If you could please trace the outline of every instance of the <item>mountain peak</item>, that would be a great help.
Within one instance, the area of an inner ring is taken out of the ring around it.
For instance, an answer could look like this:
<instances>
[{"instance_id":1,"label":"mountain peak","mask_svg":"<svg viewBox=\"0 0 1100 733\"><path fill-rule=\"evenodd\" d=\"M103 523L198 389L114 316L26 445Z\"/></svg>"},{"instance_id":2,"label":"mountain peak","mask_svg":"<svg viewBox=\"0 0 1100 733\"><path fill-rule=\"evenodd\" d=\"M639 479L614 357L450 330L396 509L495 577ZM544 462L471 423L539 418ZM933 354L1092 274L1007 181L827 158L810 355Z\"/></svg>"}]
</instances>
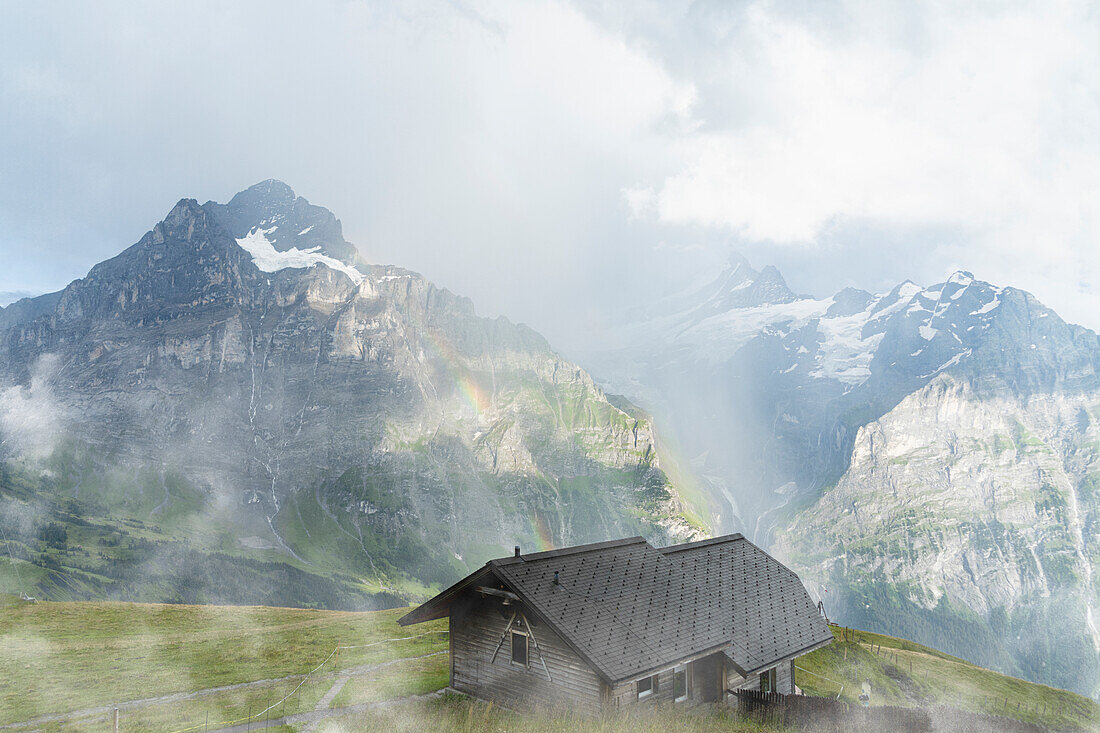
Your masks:
<instances>
[{"instance_id":1,"label":"mountain peak","mask_svg":"<svg viewBox=\"0 0 1100 733\"><path fill-rule=\"evenodd\" d=\"M874 299L873 295L867 291L851 287L846 287L833 296L833 301L826 313L826 317L845 317L853 315L866 309Z\"/></svg>"},{"instance_id":2,"label":"mountain peak","mask_svg":"<svg viewBox=\"0 0 1100 733\"><path fill-rule=\"evenodd\" d=\"M266 179L234 195L227 205L230 210L261 219L269 219L285 212L293 207L297 198L292 188L286 184L276 179Z\"/></svg>"},{"instance_id":3,"label":"mountain peak","mask_svg":"<svg viewBox=\"0 0 1100 733\"><path fill-rule=\"evenodd\" d=\"M295 193L289 185L277 179L271 178L257 183L237 193L233 198L257 199L282 202L292 202L296 197Z\"/></svg>"},{"instance_id":4,"label":"mountain peak","mask_svg":"<svg viewBox=\"0 0 1100 733\"><path fill-rule=\"evenodd\" d=\"M760 272L757 279L775 283L785 288L787 287L785 280L779 270L773 265L766 265Z\"/></svg>"},{"instance_id":5,"label":"mountain peak","mask_svg":"<svg viewBox=\"0 0 1100 733\"><path fill-rule=\"evenodd\" d=\"M950 284L957 284L962 286L966 286L970 284L975 280L974 276L971 272L963 270L957 270L948 278L947 283Z\"/></svg>"},{"instance_id":6,"label":"mountain peak","mask_svg":"<svg viewBox=\"0 0 1100 733\"><path fill-rule=\"evenodd\" d=\"M155 243L160 243L169 238L175 238L186 241L191 240L197 230L203 230L206 224L207 212L201 207L195 199L183 198L175 205L162 222L158 223L152 230L152 238Z\"/></svg>"},{"instance_id":7,"label":"mountain peak","mask_svg":"<svg viewBox=\"0 0 1100 733\"><path fill-rule=\"evenodd\" d=\"M200 216L204 213L202 208L194 198L183 198L175 205L165 218L164 223L171 225L177 225Z\"/></svg>"},{"instance_id":8,"label":"mountain peak","mask_svg":"<svg viewBox=\"0 0 1100 733\"><path fill-rule=\"evenodd\" d=\"M789 288L778 269L769 265L758 271L753 269L747 258L737 252L731 252L728 256L726 268L709 284L684 297L685 301L692 304L687 310L696 318L703 318L734 309L759 306L769 304L790 302L799 298Z\"/></svg>"},{"instance_id":9,"label":"mountain peak","mask_svg":"<svg viewBox=\"0 0 1100 733\"><path fill-rule=\"evenodd\" d=\"M735 251L731 251L727 257L727 269L735 272L742 270L751 272L752 268L747 258L739 252Z\"/></svg>"},{"instance_id":10,"label":"mountain peak","mask_svg":"<svg viewBox=\"0 0 1100 733\"><path fill-rule=\"evenodd\" d=\"M333 257L348 265L354 265L359 259L357 250L343 238L341 223L332 212L325 208L311 204L306 198L297 195L289 185L276 179L269 179L255 184L233 196L227 204L208 203L206 207L216 212L227 225L233 237L240 241L252 232L263 230L265 238L278 253L297 249L303 251L316 248L325 255Z\"/></svg>"}]
</instances>

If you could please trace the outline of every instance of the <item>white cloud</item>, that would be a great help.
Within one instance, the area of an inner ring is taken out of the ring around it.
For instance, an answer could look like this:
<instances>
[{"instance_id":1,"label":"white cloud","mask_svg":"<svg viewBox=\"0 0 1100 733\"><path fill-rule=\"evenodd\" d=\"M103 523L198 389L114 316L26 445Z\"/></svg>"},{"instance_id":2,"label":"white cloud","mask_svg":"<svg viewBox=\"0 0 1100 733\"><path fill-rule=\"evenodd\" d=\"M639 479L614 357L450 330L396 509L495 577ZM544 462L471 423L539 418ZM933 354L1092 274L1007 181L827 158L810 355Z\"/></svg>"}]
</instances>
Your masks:
<instances>
[{"instance_id":1,"label":"white cloud","mask_svg":"<svg viewBox=\"0 0 1100 733\"><path fill-rule=\"evenodd\" d=\"M0 157L7 163L0 185L0 289L58 288L137 239L182 196L223 200L247 185L274 175L336 214L368 260L404 265L474 299L481 312L530 322L564 348L593 317L664 290L672 278L692 279L732 243L762 262L777 261L794 288L825 295L846 284L874 288L909 277L926 282L957 266L995 282L1028 288L1069 318L1097 327L1097 195L1100 191L1098 20L1076 4L984 5L857 2L799 4L686 0L500 2L305 3L198 1L187 15L155 4L9 4L0 7Z\"/></svg>"},{"instance_id":2,"label":"white cloud","mask_svg":"<svg viewBox=\"0 0 1100 733\"><path fill-rule=\"evenodd\" d=\"M735 120L699 120L700 130L674 140L679 165L658 180L626 187L624 194L635 215L649 211L662 223L701 225L729 230L746 239L807 246L839 223L857 221L881 227L949 228L962 233L953 243L928 242L928 249L1009 283L1032 288L1080 320L1100 305L1091 283L1100 269L1097 239L1100 228L1100 138L1094 134L1100 127L1100 48L1096 13L1083 4L1059 3L975 7L956 3L929 3L917 8L854 1L840 3L830 27L812 15L792 16L773 3L757 2L746 10L737 33L707 58L706 77L725 79L702 93L722 96L738 110Z\"/></svg>"},{"instance_id":3,"label":"white cloud","mask_svg":"<svg viewBox=\"0 0 1100 733\"><path fill-rule=\"evenodd\" d=\"M55 447L60 435L60 410L53 395L49 380L56 370L57 360L52 354L40 358L33 369L29 385L0 387L0 455L9 454L35 459L47 457Z\"/></svg>"}]
</instances>

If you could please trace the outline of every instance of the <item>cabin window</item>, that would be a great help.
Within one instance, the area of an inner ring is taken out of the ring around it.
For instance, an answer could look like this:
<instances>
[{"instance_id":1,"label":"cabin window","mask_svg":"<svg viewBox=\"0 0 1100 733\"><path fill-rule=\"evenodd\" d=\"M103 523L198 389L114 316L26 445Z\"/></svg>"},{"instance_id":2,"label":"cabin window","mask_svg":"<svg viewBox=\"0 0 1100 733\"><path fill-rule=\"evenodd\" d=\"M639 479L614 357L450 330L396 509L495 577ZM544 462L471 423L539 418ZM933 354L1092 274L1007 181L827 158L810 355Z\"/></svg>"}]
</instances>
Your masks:
<instances>
[{"instance_id":1,"label":"cabin window","mask_svg":"<svg viewBox=\"0 0 1100 733\"><path fill-rule=\"evenodd\" d=\"M658 688L658 680L656 674L648 677L638 680L637 685L637 697L640 699L647 697L655 693Z\"/></svg>"},{"instance_id":2,"label":"cabin window","mask_svg":"<svg viewBox=\"0 0 1100 733\"><path fill-rule=\"evenodd\" d=\"M760 674L760 690L767 693L776 692L776 670L774 668Z\"/></svg>"},{"instance_id":3,"label":"cabin window","mask_svg":"<svg viewBox=\"0 0 1100 733\"><path fill-rule=\"evenodd\" d=\"M511 635L511 658L513 663L525 666L528 666L528 638L526 634L513 631Z\"/></svg>"},{"instance_id":4,"label":"cabin window","mask_svg":"<svg viewBox=\"0 0 1100 733\"><path fill-rule=\"evenodd\" d=\"M686 665L674 667L673 676L673 691L674 699L677 703L688 699L688 690L687 669Z\"/></svg>"}]
</instances>

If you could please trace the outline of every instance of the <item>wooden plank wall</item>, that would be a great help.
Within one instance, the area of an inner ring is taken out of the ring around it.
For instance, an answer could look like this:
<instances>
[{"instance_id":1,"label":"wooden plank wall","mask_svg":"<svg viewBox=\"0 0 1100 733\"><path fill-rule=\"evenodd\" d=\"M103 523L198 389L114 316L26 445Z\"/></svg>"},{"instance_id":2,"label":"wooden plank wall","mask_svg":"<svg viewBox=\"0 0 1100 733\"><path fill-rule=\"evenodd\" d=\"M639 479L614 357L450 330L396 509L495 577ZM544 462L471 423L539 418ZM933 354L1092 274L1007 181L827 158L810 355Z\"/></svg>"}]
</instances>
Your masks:
<instances>
[{"instance_id":1,"label":"wooden plank wall","mask_svg":"<svg viewBox=\"0 0 1100 733\"><path fill-rule=\"evenodd\" d=\"M793 676L794 660L776 665L776 692L784 694L794 694ZM733 668L728 669L727 689L736 690L760 690L760 674L755 674L743 679Z\"/></svg>"},{"instance_id":2,"label":"wooden plank wall","mask_svg":"<svg viewBox=\"0 0 1100 733\"><path fill-rule=\"evenodd\" d=\"M454 607L450 620L450 635L452 647L452 672L451 685L455 690L513 708L551 707L565 705L577 708L595 708L599 706L604 683L587 664L550 629L529 619L538 648L529 642L527 668L511 662L510 636L506 639L493 660L493 655L507 626L513 607L505 607L507 615L501 616L501 599L491 598L474 598L463 608ZM516 630L527 630L517 617ZM545 661L551 679L547 678L541 661Z\"/></svg>"},{"instance_id":3,"label":"wooden plank wall","mask_svg":"<svg viewBox=\"0 0 1100 733\"><path fill-rule=\"evenodd\" d=\"M674 669L671 668L658 673L658 692L642 698L638 699L636 684L632 682L611 689L607 699L607 704L612 707L622 707L630 705L649 705L674 701L674 690L673 685ZM704 700L703 684L710 684L714 687L709 691L713 701L722 701L724 697L718 687L723 675L721 655L717 654L696 661L688 665L689 683L689 700L696 701ZM717 665L717 671L708 676L704 673L703 665Z\"/></svg>"},{"instance_id":4,"label":"wooden plank wall","mask_svg":"<svg viewBox=\"0 0 1100 733\"><path fill-rule=\"evenodd\" d=\"M639 700L637 696L636 684L632 682L620 685L612 688L607 700L607 705L611 707L625 707L631 705L652 705L660 702L665 703L673 701L673 670L669 669L658 673L658 691Z\"/></svg>"}]
</instances>

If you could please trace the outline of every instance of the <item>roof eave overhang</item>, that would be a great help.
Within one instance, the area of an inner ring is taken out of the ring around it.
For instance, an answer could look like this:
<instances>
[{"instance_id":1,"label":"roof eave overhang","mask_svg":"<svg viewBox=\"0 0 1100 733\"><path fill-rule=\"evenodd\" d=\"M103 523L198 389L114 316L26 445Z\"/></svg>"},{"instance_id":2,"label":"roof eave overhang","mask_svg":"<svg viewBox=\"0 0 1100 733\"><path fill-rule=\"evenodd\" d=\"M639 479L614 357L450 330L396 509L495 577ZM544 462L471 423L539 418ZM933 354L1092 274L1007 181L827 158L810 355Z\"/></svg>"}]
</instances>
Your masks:
<instances>
[{"instance_id":1,"label":"roof eave overhang","mask_svg":"<svg viewBox=\"0 0 1100 733\"><path fill-rule=\"evenodd\" d=\"M397 622L400 626L406 626L447 617L450 613L450 604L464 591L475 583L480 581L488 574L496 575L487 564L425 602L400 618Z\"/></svg>"},{"instance_id":2,"label":"roof eave overhang","mask_svg":"<svg viewBox=\"0 0 1100 733\"><path fill-rule=\"evenodd\" d=\"M758 666L750 670L742 671L736 663L734 665L738 672L743 677L747 677L772 668L782 663L787 662L833 643L834 640L830 633L830 638L816 642L800 650L760 666Z\"/></svg>"},{"instance_id":3,"label":"roof eave overhang","mask_svg":"<svg viewBox=\"0 0 1100 733\"><path fill-rule=\"evenodd\" d=\"M634 682L664 670L677 666L689 663L711 655L720 652L728 646L728 642L724 642L700 652L693 653L684 657L667 661L632 675L615 680L609 680L609 684L614 686Z\"/></svg>"}]
</instances>

